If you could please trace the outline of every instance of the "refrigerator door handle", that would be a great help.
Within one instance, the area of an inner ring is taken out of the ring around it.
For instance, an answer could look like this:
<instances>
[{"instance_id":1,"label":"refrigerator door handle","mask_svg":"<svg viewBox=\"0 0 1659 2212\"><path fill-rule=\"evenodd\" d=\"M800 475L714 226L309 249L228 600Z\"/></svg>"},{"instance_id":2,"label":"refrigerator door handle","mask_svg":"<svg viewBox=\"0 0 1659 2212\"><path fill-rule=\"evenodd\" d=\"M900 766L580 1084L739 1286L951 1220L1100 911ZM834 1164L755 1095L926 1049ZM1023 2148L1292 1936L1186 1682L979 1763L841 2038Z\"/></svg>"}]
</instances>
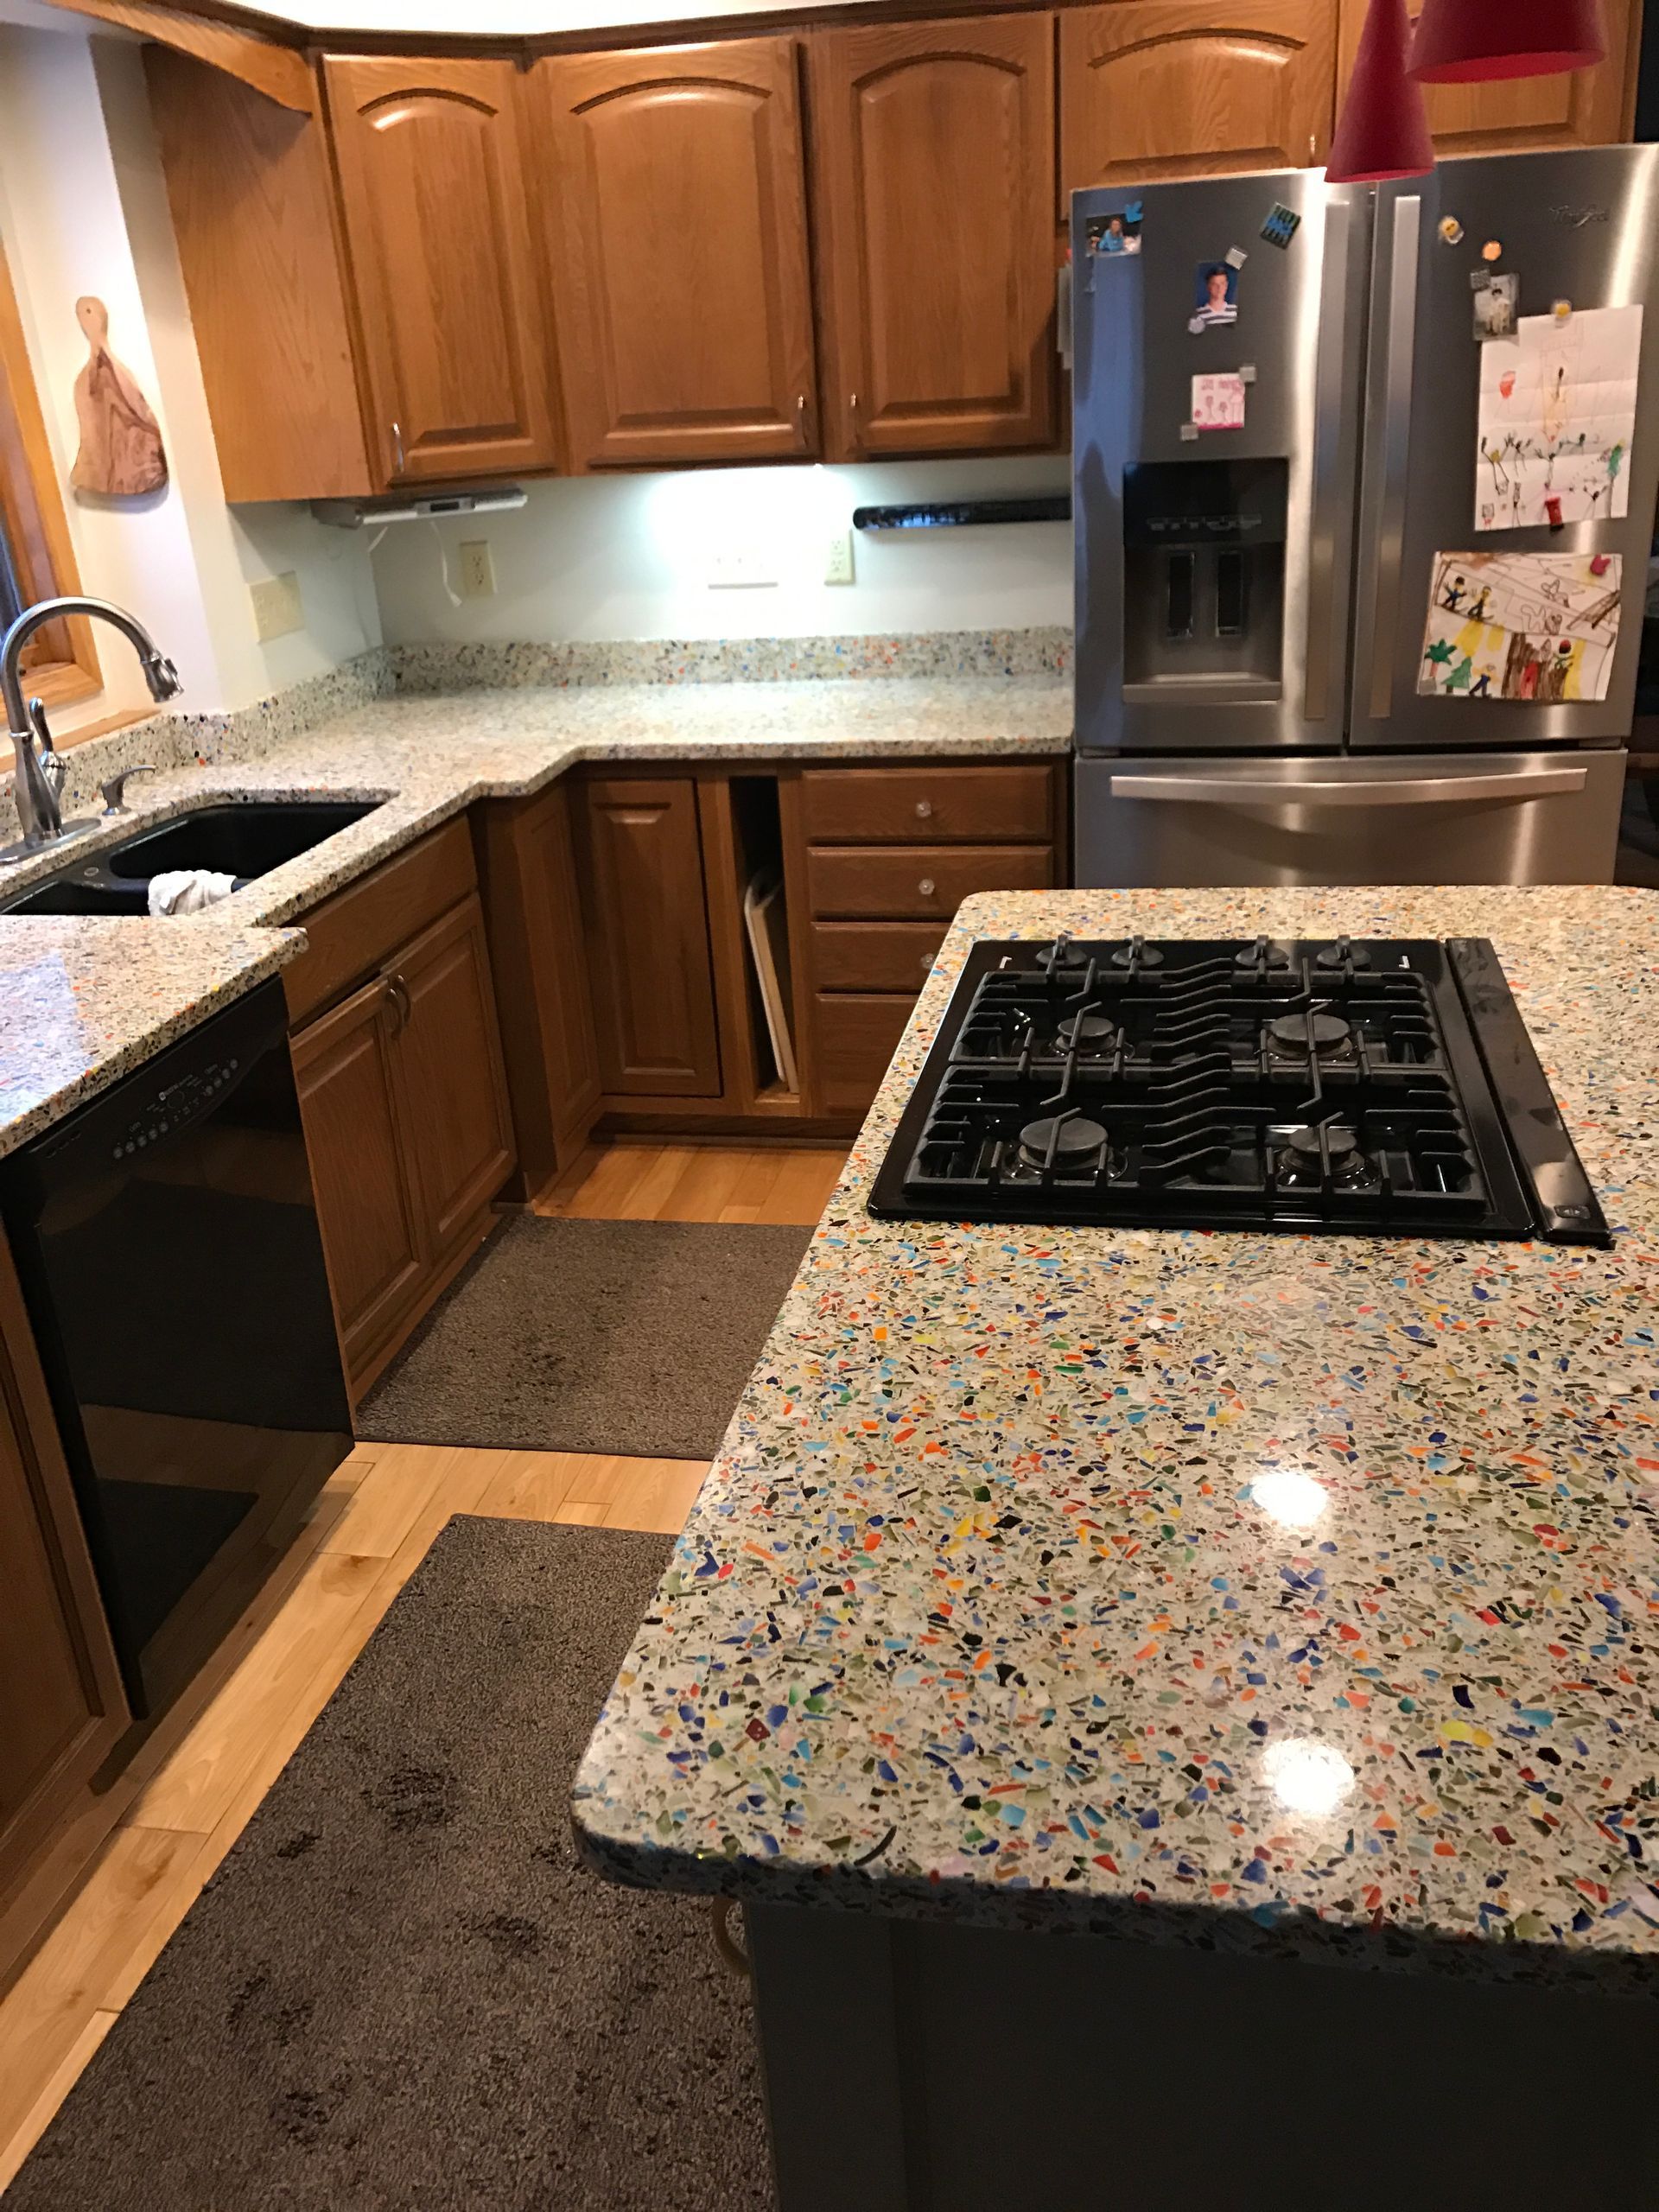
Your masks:
<instances>
[{"instance_id":1,"label":"refrigerator door handle","mask_svg":"<svg viewBox=\"0 0 1659 2212\"><path fill-rule=\"evenodd\" d=\"M1421 196L1410 193L1395 200L1382 368L1378 384L1382 397L1381 469L1365 470L1357 533L1362 561L1370 571L1370 599L1362 615L1356 693L1369 675L1368 711L1373 720L1386 720L1391 713L1395 654L1402 564L1411 404L1414 374L1421 209Z\"/></svg>"},{"instance_id":2,"label":"refrigerator door handle","mask_svg":"<svg viewBox=\"0 0 1659 2212\"><path fill-rule=\"evenodd\" d=\"M1364 781L1263 779L1257 781L1195 774L1117 773L1110 777L1109 793L1115 798L1211 804L1378 808L1394 805L1430 805L1490 798L1514 803L1583 791L1587 776L1584 766L1567 766L1518 773L1471 774Z\"/></svg>"},{"instance_id":3,"label":"refrigerator door handle","mask_svg":"<svg viewBox=\"0 0 1659 2212\"><path fill-rule=\"evenodd\" d=\"M1323 721L1327 713L1332 650L1332 603L1337 563L1338 461L1340 445L1349 269L1351 209L1345 200L1333 199L1326 207L1322 261L1320 304L1314 391L1314 422L1303 713L1308 721Z\"/></svg>"}]
</instances>

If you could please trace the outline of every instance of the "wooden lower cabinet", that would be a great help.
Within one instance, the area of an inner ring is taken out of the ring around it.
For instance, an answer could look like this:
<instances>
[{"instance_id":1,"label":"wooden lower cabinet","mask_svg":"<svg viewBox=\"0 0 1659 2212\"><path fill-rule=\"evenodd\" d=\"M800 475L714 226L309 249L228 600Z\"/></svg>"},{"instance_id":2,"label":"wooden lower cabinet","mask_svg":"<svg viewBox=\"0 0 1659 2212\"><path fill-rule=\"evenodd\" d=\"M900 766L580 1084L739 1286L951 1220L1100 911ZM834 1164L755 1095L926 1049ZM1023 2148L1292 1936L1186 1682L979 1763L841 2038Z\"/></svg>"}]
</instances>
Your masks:
<instances>
[{"instance_id":1,"label":"wooden lower cabinet","mask_svg":"<svg viewBox=\"0 0 1659 2212\"><path fill-rule=\"evenodd\" d=\"M918 994L912 991L902 994L838 994L821 991L815 999L817 1060L820 1101L828 1112L864 1111L875 1094L913 1009Z\"/></svg>"},{"instance_id":2,"label":"wooden lower cabinet","mask_svg":"<svg viewBox=\"0 0 1659 2212\"><path fill-rule=\"evenodd\" d=\"M696 781L692 778L637 779L588 779L579 785L577 855L601 1079L606 1094L717 1097L721 1089L721 1060Z\"/></svg>"},{"instance_id":3,"label":"wooden lower cabinet","mask_svg":"<svg viewBox=\"0 0 1659 2212\"><path fill-rule=\"evenodd\" d=\"M4 1591L0 1601L0 1982L56 1899L43 1891L50 1872L41 1863L65 1823L97 1808L92 1778L130 1725L130 1717L68 1472L10 1257L0 1247L0 1560L3 1560Z\"/></svg>"},{"instance_id":4,"label":"wooden lower cabinet","mask_svg":"<svg viewBox=\"0 0 1659 2212\"><path fill-rule=\"evenodd\" d=\"M484 1232L490 1203L513 1167L512 1128L481 906L474 893L392 954L369 981L293 1037L292 1052L348 1383L360 1395Z\"/></svg>"}]
</instances>

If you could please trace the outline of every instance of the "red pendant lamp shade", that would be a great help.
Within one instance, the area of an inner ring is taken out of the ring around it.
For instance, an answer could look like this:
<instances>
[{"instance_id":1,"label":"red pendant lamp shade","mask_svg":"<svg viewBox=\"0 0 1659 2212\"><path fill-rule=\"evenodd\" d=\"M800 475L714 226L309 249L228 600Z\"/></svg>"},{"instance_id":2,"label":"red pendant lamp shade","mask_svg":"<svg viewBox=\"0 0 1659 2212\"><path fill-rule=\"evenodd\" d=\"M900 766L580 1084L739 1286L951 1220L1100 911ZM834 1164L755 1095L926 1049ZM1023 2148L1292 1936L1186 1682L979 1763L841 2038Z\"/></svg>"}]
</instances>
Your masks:
<instances>
[{"instance_id":1,"label":"red pendant lamp shade","mask_svg":"<svg viewBox=\"0 0 1659 2212\"><path fill-rule=\"evenodd\" d=\"M1434 154L1421 91L1407 74L1411 34L1404 0L1370 0L1345 100L1335 132L1325 172L1330 181L1373 181L1426 173L1434 167Z\"/></svg>"},{"instance_id":2,"label":"red pendant lamp shade","mask_svg":"<svg viewBox=\"0 0 1659 2212\"><path fill-rule=\"evenodd\" d=\"M1598 0L1427 0L1415 35L1409 73L1420 83L1476 82L1566 72L1592 66L1605 58L1606 46Z\"/></svg>"}]
</instances>

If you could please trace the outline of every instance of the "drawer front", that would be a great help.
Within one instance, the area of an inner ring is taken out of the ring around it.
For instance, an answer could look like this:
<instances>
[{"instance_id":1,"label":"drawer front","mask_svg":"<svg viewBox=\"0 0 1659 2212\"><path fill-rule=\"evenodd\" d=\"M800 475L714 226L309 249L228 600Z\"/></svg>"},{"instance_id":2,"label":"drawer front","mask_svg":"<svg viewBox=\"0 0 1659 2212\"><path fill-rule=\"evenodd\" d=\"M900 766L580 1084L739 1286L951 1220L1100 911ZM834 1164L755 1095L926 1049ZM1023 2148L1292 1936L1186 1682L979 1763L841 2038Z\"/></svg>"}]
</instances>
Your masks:
<instances>
[{"instance_id":1,"label":"drawer front","mask_svg":"<svg viewBox=\"0 0 1659 2212\"><path fill-rule=\"evenodd\" d=\"M808 849L808 885L811 912L816 918L950 919L963 899L976 892L1005 889L1031 890L1050 887L1055 881L1053 849L1046 846Z\"/></svg>"},{"instance_id":2,"label":"drawer front","mask_svg":"<svg viewBox=\"0 0 1659 2212\"><path fill-rule=\"evenodd\" d=\"M817 922L811 928L812 979L819 988L831 991L915 992L930 973L946 931L937 923L854 922Z\"/></svg>"},{"instance_id":3,"label":"drawer front","mask_svg":"<svg viewBox=\"0 0 1659 2212\"><path fill-rule=\"evenodd\" d=\"M371 871L299 920L308 938L308 950L283 972L290 1022L296 1026L377 969L389 956L477 887L470 829L463 815Z\"/></svg>"},{"instance_id":4,"label":"drawer front","mask_svg":"<svg viewBox=\"0 0 1659 2212\"><path fill-rule=\"evenodd\" d=\"M868 1106L880 1085L915 1005L915 994L840 994L819 992L814 1001L817 1033L817 1081L822 1107L827 1111L863 1110Z\"/></svg>"},{"instance_id":5,"label":"drawer front","mask_svg":"<svg viewBox=\"0 0 1659 2212\"><path fill-rule=\"evenodd\" d=\"M1053 772L1049 764L969 766L946 762L926 767L809 770L801 778L803 813L808 841L819 843L949 841L1046 842L1053 838Z\"/></svg>"}]
</instances>

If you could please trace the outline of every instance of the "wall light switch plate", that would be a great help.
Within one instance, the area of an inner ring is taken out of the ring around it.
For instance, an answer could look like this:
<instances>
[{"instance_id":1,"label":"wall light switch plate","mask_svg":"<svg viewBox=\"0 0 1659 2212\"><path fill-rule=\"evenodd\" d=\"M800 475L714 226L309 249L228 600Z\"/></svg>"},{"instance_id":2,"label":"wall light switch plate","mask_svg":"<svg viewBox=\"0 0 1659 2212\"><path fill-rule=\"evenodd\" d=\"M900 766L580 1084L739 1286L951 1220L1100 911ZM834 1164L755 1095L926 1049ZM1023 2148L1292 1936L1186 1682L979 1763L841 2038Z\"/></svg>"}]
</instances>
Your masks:
<instances>
[{"instance_id":1,"label":"wall light switch plate","mask_svg":"<svg viewBox=\"0 0 1659 2212\"><path fill-rule=\"evenodd\" d=\"M459 548L460 563L460 588L463 599L493 595L497 588L490 544L487 540L463 541Z\"/></svg>"},{"instance_id":2,"label":"wall light switch plate","mask_svg":"<svg viewBox=\"0 0 1659 2212\"><path fill-rule=\"evenodd\" d=\"M826 585L850 585L855 582L853 533L849 530L836 533L827 543L823 581Z\"/></svg>"},{"instance_id":3,"label":"wall light switch plate","mask_svg":"<svg viewBox=\"0 0 1659 2212\"><path fill-rule=\"evenodd\" d=\"M708 587L712 589L744 588L775 586L779 580L776 557L755 547L722 549L710 553L707 575Z\"/></svg>"},{"instance_id":4,"label":"wall light switch plate","mask_svg":"<svg viewBox=\"0 0 1659 2212\"><path fill-rule=\"evenodd\" d=\"M251 584L250 593L257 639L265 642L304 628L304 613L296 574L292 570Z\"/></svg>"}]
</instances>

